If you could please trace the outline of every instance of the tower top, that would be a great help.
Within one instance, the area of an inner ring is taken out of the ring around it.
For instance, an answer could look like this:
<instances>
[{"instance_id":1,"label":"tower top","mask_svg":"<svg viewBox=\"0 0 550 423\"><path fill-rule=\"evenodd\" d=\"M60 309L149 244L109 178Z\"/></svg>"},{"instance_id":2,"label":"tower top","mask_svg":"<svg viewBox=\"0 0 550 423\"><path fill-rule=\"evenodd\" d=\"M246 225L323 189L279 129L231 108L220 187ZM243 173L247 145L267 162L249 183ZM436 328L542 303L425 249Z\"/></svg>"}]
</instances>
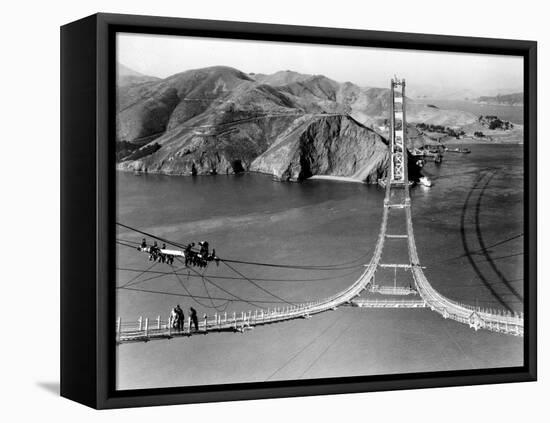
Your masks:
<instances>
[{"instance_id":1,"label":"tower top","mask_svg":"<svg viewBox=\"0 0 550 423\"><path fill-rule=\"evenodd\" d=\"M400 79L396 77L398 76L394 76L391 80L393 86L405 86L405 79Z\"/></svg>"}]
</instances>

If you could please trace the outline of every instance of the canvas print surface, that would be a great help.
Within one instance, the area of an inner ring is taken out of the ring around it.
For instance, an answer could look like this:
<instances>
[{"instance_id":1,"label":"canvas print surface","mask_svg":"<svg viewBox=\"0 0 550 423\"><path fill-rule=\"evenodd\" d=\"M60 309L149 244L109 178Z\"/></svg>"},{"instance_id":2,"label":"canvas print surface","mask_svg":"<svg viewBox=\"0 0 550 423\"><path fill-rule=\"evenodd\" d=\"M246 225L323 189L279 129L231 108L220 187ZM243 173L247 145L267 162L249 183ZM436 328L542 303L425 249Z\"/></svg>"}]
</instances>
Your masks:
<instances>
[{"instance_id":1,"label":"canvas print surface","mask_svg":"<svg viewBox=\"0 0 550 423\"><path fill-rule=\"evenodd\" d=\"M523 365L524 183L523 61L522 57L120 33L117 37L116 178L116 386L118 390L510 367Z\"/></svg>"}]
</instances>

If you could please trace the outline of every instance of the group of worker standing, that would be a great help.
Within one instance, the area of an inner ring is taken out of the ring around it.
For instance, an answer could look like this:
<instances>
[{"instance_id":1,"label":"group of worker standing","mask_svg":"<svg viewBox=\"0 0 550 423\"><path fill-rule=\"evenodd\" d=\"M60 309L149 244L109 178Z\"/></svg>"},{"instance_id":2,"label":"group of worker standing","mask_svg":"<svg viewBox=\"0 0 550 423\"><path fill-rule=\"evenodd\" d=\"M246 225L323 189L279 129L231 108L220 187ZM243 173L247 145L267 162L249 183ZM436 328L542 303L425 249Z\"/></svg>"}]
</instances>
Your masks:
<instances>
[{"instance_id":1,"label":"group of worker standing","mask_svg":"<svg viewBox=\"0 0 550 423\"><path fill-rule=\"evenodd\" d=\"M170 319L169 323L170 327L179 331L183 331L184 329L185 318L184 313L182 309L179 304L173 308L170 315ZM189 330L191 331L193 327L195 331L199 331L198 317L197 312L193 307L189 307L189 311L190 325Z\"/></svg>"},{"instance_id":2,"label":"group of worker standing","mask_svg":"<svg viewBox=\"0 0 550 423\"><path fill-rule=\"evenodd\" d=\"M170 254L166 254L161 251L167 249L165 242L160 249L156 240L153 245L149 247L149 261L152 261L162 263L166 263L170 265L174 263L174 256ZM144 250L148 248L145 237L140 245L140 250Z\"/></svg>"},{"instance_id":3,"label":"group of worker standing","mask_svg":"<svg viewBox=\"0 0 550 423\"><path fill-rule=\"evenodd\" d=\"M214 248L210 254L209 248L209 244L206 240L199 243L199 252L192 250L195 246L194 242L187 245L184 250L185 260L185 264L186 266L190 265L197 266L201 268L207 268L208 262L214 260L218 263L219 259L216 255L215 249Z\"/></svg>"},{"instance_id":4,"label":"group of worker standing","mask_svg":"<svg viewBox=\"0 0 550 423\"><path fill-rule=\"evenodd\" d=\"M187 245L184 249L185 266L193 265L205 269L210 261L215 261L218 265L220 260L216 255L215 249L209 250L209 244L206 240L198 243L199 250L197 251L193 248L196 246L194 242ZM174 261L174 255L167 253L166 245L164 242L161 248L155 240L153 245L148 246L145 238L144 238L138 248L139 251L144 251L149 253L149 261L152 261L172 265Z\"/></svg>"}]
</instances>

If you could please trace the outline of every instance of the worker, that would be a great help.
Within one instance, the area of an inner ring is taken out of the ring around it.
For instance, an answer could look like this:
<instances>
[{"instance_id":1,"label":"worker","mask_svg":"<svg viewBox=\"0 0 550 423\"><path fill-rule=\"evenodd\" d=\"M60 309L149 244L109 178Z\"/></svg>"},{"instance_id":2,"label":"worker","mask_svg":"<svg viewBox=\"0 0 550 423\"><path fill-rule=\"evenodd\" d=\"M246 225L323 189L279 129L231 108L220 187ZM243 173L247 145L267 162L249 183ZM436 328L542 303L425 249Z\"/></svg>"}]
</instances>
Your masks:
<instances>
[{"instance_id":1,"label":"worker","mask_svg":"<svg viewBox=\"0 0 550 423\"><path fill-rule=\"evenodd\" d=\"M146 240L147 239L143 238L140 246L140 249L143 250L148 247L147 246Z\"/></svg>"},{"instance_id":2,"label":"worker","mask_svg":"<svg viewBox=\"0 0 550 423\"><path fill-rule=\"evenodd\" d=\"M201 256L205 259L208 255L209 245L207 241L204 241L199 243L200 247L201 245L200 252Z\"/></svg>"},{"instance_id":3,"label":"worker","mask_svg":"<svg viewBox=\"0 0 550 423\"><path fill-rule=\"evenodd\" d=\"M150 248L150 254L149 261L156 261L158 257L159 248L158 247L157 241L154 241L154 245L151 247Z\"/></svg>"},{"instance_id":4,"label":"worker","mask_svg":"<svg viewBox=\"0 0 550 423\"><path fill-rule=\"evenodd\" d=\"M211 260L213 260L215 261L217 266L219 266L220 259L219 258L216 254L216 250L214 249L213 248L211 255Z\"/></svg>"},{"instance_id":5,"label":"worker","mask_svg":"<svg viewBox=\"0 0 550 423\"><path fill-rule=\"evenodd\" d=\"M175 309L176 313L178 317L177 324L177 329L181 331L183 331L184 327L184 313L179 304L178 304Z\"/></svg>"},{"instance_id":6,"label":"worker","mask_svg":"<svg viewBox=\"0 0 550 423\"><path fill-rule=\"evenodd\" d=\"M190 314L191 322L195 329L195 331L198 331L199 329L198 322L198 318L196 310L192 307L190 307L189 310Z\"/></svg>"},{"instance_id":7,"label":"worker","mask_svg":"<svg viewBox=\"0 0 550 423\"><path fill-rule=\"evenodd\" d=\"M171 328L177 329L179 324L178 317L179 319L179 315L176 307L172 309L171 312L169 320L169 324Z\"/></svg>"},{"instance_id":8,"label":"worker","mask_svg":"<svg viewBox=\"0 0 550 423\"><path fill-rule=\"evenodd\" d=\"M166 245L167 244L163 243L162 248L158 253L159 257L159 262L164 263L166 260L166 255L160 251L162 250L166 250Z\"/></svg>"},{"instance_id":9,"label":"worker","mask_svg":"<svg viewBox=\"0 0 550 423\"><path fill-rule=\"evenodd\" d=\"M192 249L195 244L193 243L191 243L187 245L184 250L185 264L186 266L193 261L193 254L194 256Z\"/></svg>"}]
</instances>

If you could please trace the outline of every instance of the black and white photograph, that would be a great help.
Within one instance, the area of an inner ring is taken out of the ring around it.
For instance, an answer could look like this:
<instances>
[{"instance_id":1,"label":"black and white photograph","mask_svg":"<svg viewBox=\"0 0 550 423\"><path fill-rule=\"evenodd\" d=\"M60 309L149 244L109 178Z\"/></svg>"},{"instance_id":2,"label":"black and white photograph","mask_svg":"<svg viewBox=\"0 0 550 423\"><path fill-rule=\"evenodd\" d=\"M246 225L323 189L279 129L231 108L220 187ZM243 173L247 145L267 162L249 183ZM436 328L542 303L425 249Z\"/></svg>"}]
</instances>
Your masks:
<instances>
[{"instance_id":1,"label":"black and white photograph","mask_svg":"<svg viewBox=\"0 0 550 423\"><path fill-rule=\"evenodd\" d=\"M249 0L194 2L130 0L37 1L7 2L2 27L3 79L2 310L7 331L2 342L4 420L82 422L288 423L374 421L391 423L540 422L547 413L550 367L543 364L549 346L548 255L550 196L545 196L550 145L545 139L545 118L549 112L550 34L544 4L535 0L444 3L430 0L380 2L279 0L269 3Z\"/></svg>"},{"instance_id":2,"label":"black and white photograph","mask_svg":"<svg viewBox=\"0 0 550 423\"><path fill-rule=\"evenodd\" d=\"M430 372L521 367L524 363L524 58L519 56L308 44L120 32L116 36L116 135L116 194L116 390L122 390Z\"/></svg>"}]
</instances>

